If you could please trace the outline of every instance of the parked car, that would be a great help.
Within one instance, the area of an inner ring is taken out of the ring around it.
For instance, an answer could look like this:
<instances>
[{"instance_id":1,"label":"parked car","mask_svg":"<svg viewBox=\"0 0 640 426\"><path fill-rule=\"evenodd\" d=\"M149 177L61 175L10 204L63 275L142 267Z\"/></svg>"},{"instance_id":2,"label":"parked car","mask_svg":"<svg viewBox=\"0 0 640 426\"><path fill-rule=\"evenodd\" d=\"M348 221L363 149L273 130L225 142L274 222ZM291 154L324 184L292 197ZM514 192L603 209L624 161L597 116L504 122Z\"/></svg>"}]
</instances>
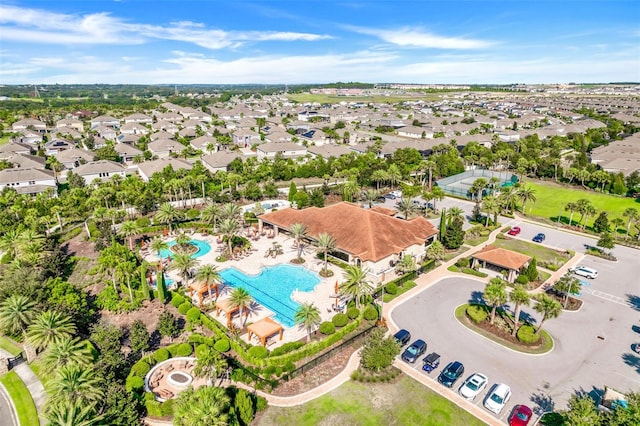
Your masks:
<instances>
[{"instance_id":1,"label":"parked car","mask_svg":"<svg viewBox=\"0 0 640 426\"><path fill-rule=\"evenodd\" d=\"M475 373L468 378L467 378L460 388L459 390L459 394L468 400L473 400L479 394L484 390L488 383L488 378L484 375L479 373Z\"/></svg>"},{"instance_id":2,"label":"parked car","mask_svg":"<svg viewBox=\"0 0 640 426\"><path fill-rule=\"evenodd\" d=\"M397 198L395 194L391 193L388 193L383 196L385 199L394 200Z\"/></svg>"},{"instance_id":3,"label":"parked car","mask_svg":"<svg viewBox=\"0 0 640 426\"><path fill-rule=\"evenodd\" d=\"M429 373L434 370L439 366L440 362L440 355L434 352L429 354L423 359L423 365L422 369L427 372Z\"/></svg>"},{"instance_id":4,"label":"parked car","mask_svg":"<svg viewBox=\"0 0 640 426\"><path fill-rule=\"evenodd\" d=\"M538 243L542 243L545 239L546 237L544 233L538 233L533 237L533 241Z\"/></svg>"},{"instance_id":5,"label":"parked car","mask_svg":"<svg viewBox=\"0 0 640 426\"><path fill-rule=\"evenodd\" d=\"M424 354L427 348L427 343L419 338L411 344L402 354L401 359L409 363L413 363L423 354Z\"/></svg>"},{"instance_id":6,"label":"parked car","mask_svg":"<svg viewBox=\"0 0 640 426\"><path fill-rule=\"evenodd\" d=\"M514 236L518 235L521 231L521 228L517 226L513 226L508 232L508 235Z\"/></svg>"},{"instance_id":7,"label":"parked car","mask_svg":"<svg viewBox=\"0 0 640 426\"><path fill-rule=\"evenodd\" d=\"M492 390L487 396L484 402L485 408L494 413L499 414L506 404L510 398L511 394L510 388L505 384L500 383L494 386Z\"/></svg>"},{"instance_id":8,"label":"parked car","mask_svg":"<svg viewBox=\"0 0 640 426\"><path fill-rule=\"evenodd\" d=\"M640 343L636 343L632 345L632 350L637 353L640 354Z\"/></svg>"},{"instance_id":9,"label":"parked car","mask_svg":"<svg viewBox=\"0 0 640 426\"><path fill-rule=\"evenodd\" d=\"M598 274L597 270L588 267L580 266L574 266L570 268L569 267L569 271L577 275L586 277L587 278L593 279L597 278Z\"/></svg>"},{"instance_id":10,"label":"parked car","mask_svg":"<svg viewBox=\"0 0 640 426\"><path fill-rule=\"evenodd\" d=\"M516 405L511 415L508 420L509 426L527 426L533 414L532 410L526 405Z\"/></svg>"},{"instance_id":11,"label":"parked car","mask_svg":"<svg viewBox=\"0 0 640 426\"><path fill-rule=\"evenodd\" d=\"M463 364L457 361L455 361L448 364L438 377L438 381L442 384L447 387L452 387L458 379L464 372L464 368Z\"/></svg>"},{"instance_id":12,"label":"parked car","mask_svg":"<svg viewBox=\"0 0 640 426\"><path fill-rule=\"evenodd\" d=\"M404 345L408 344L411 339L411 335L409 331L405 329L402 329L395 333L394 338L399 342L401 346L406 346Z\"/></svg>"}]
</instances>

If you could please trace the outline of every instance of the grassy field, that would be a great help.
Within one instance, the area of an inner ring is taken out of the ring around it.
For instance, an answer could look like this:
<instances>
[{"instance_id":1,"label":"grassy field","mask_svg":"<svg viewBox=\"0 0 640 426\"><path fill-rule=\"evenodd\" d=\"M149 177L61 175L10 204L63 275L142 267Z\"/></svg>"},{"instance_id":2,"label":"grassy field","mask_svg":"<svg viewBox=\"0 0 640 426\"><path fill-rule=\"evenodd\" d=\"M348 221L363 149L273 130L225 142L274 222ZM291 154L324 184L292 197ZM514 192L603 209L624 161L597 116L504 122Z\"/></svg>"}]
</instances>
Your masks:
<instances>
[{"instance_id":1,"label":"grassy field","mask_svg":"<svg viewBox=\"0 0 640 426\"><path fill-rule=\"evenodd\" d=\"M343 102L383 103L395 103L404 101L421 99L426 100L437 100L442 97L438 94L426 94L419 97L415 96L348 96L350 97L332 95L316 94L302 93L300 94L287 94L287 97L292 100L302 103L313 102L333 104Z\"/></svg>"},{"instance_id":2,"label":"grassy field","mask_svg":"<svg viewBox=\"0 0 640 426\"><path fill-rule=\"evenodd\" d=\"M423 385L402 374L397 382L391 384L371 383L363 384L349 381L330 393L303 405L289 408L269 407L257 423L262 426L276 425L280 426L293 425L297 426L310 425L369 425L373 426L394 424L398 426L407 425L418 425L429 426L433 425L466 426L483 425L484 423L444 398L431 391Z\"/></svg>"},{"instance_id":3,"label":"grassy field","mask_svg":"<svg viewBox=\"0 0 640 426\"><path fill-rule=\"evenodd\" d=\"M20 425L38 425L39 421L36 406L27 388L18 375L13 371L12 371L0 377L0 381L5 387L10 397L13 401L15 405Z\"/></svg>"},{"instance_id":4,"label":"grassy field","mask_svg":"<svg viewBox=\"0 0 640 426\"><path fill-rule=\"evenodd\" d=\"M579 189L572 187L563 187L558 185L535 182L527 182L535 191L536 203L528 203L526 213L535 216L556 221L559 214L561 217L561 221L568 224L569 212L564 209L567 203L576 201L582 198L589 199L599 213L606 210L610 222L613 217L619 217L626 221L622 214L626 208L632 207L640 211L640 203L631 198L626 198ZM574 224L579 220L580 214L576 212L573 216L573 220ZM588 219L587 226L591 226L597 215Z\"/></svg>"},{"instance_id":5,"label":"grassy field","mask_svg":"<svg viewBox=\"0 0 640 426\"><path fill-rule=\"evenodd\" d=\"M10 355L16 356L21 352L22 352L21 348L5 337L4 336L0 336L0 347L10 353L12 354Z\"/></svg>"}]
</instances>

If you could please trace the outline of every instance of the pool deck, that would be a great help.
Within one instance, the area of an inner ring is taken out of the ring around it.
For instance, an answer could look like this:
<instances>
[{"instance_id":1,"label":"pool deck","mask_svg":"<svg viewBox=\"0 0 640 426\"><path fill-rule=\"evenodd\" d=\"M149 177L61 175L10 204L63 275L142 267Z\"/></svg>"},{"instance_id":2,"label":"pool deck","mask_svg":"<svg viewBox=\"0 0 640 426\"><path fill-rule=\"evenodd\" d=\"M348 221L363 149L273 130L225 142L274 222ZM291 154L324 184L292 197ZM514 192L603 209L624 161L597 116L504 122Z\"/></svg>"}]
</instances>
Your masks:
<instances>
[{"instance_id":1,"label":"pool deck","mask_svg":"<svg viewBox=\"0 0 640 426\"><path fill-rule=\"evenodd\" d=\"M238 260L228 260L224 262L214 260L227 248L222 244L217 243L215 236L194 233L189 235L193 239L203 240L211 244L211 252L195 259L199 261L199 266L207 264L214 264L221 270L232 266L249 275L257 275L263 267L281 264L291 264L291 260L297 256L294 239L282 234L273 237L261 236L256 240L250 239L252 252ZM319 276L321 281L312 292L293 291L292 299L299 303L314 303L320 310L322 321L329 321L336 313L333 309L336 301L335 292L335 281L341 282L344 278L341 269L329 263L327 267L335 273L331 278L323 278ZM283 340L280 340L277 334L269 338L266 346L271 350L287 342L296 341L306 337L306 331L297 326L291 327L284 326ZM323 267L323 261L317 258L315 246L307 245L303 249L302 258L306 260L301 266L318 274ZM256 303L249 311L245 326L266 317L273 317L274 313ZM283 255L264 257L274 243L279 243L282 247ZM226 326L226 320L223 313L216 317L215 309L208 314ZM233 288L227 286L222 286L219 298L225 299ZM236 313L232 320L235 327L243 328L243 320ZM168 271L167 275L177 282L183 281L176 271ZM150 253L145 258L151 263L156 263L160 260L155 253ZM256 337L250 343L255 345L260 344ZM247 342L247 333L240 336ZM197 297L194 295L194 304L198 304ZM203 301L204 305L208 303L208 296ZM173 240L172 236L165 238L166 241Z\"/></svg>"}]
</instances>

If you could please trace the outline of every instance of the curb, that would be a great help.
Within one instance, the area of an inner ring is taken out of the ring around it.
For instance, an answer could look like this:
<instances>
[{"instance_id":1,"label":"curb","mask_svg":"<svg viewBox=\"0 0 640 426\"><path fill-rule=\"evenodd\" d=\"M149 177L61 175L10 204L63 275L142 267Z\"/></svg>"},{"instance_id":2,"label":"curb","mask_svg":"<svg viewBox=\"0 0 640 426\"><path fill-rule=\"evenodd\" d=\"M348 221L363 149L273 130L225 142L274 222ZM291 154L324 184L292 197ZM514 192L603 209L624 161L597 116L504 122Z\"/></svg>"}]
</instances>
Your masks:
<instances>
[{"instance_id":1,"label":"curb","mask_svg":"<svg viewBox=\"0 0 640 426\"><path fill-rule=\"evenodd\" d=\"M0 383L0 397L6 400L7 401L11 412L11 416L12 424L15 426L20 426L20 425L17 414L17 410L16 408L13 400L9 395L6 389L2 383Z\"/></svg>"}]
</instances>

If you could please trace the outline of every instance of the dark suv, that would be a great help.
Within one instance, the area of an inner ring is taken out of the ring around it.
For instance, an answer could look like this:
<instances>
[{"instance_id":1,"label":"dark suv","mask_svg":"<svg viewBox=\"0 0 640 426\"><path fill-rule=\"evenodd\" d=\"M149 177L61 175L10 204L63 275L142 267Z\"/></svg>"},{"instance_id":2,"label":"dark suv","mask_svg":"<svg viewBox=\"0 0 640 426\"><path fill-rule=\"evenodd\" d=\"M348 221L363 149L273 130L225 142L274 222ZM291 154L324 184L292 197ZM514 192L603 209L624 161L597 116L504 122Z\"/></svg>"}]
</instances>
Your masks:
<instances>
[{"instance_id":1,"label":"dark suv","mask_svg":"<svg viewBox=\"0 0 640 426\"><path fill-rule=\"evenodd\" d=\"M404 345L408 344L411 339L411 335L409 331L405 329L402 329L395 333L394 338L399 342L401 346L406 346Z\"/></svg>"},{"instance_id":2,"label":"dark suv","mask_svg":"<svg viewBox=\"0 0 640 426\"><path fill-rule=\"evenodd\" d=\"M464 373L464 368L463 364L457 361L455 361L448 364L438 377L438 381L445 386L451 388L462 374Z\"/></svg>"},{"instance_id":3,"label":"dark suv","mask_svg":"<svg viewBox=\"0 0 640 426\"><path fill-rule=\"evenodd\" d=\"M427 343L419 338L411 344L402 354L401 359L409 363L415 363L418 358L423 354L424 354L427 348Z\"/></svg>"}]
</instances>

